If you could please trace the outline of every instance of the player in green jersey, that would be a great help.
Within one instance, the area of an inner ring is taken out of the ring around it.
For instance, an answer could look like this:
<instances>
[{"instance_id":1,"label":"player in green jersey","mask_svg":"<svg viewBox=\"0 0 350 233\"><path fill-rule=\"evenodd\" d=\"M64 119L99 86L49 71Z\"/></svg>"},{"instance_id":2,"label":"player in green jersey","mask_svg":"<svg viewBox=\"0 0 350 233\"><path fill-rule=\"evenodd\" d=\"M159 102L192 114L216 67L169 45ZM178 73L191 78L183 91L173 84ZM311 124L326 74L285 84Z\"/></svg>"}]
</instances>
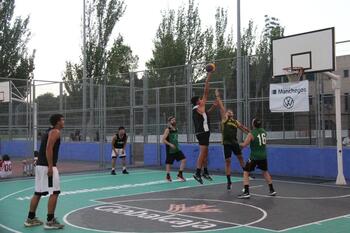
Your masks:
<instances>
[{"instance_id":1,"label":"player in green jersey","mask_svg":"<svg viewBox=\"0 0 350 233\"><path fill-rule=\"evenodd\" d=\"M268 171L267 157L266 146L267 140L267 136L266 132L262 127L262 123L260 119L254 118L252 122L253 130L249 133L244 142L239 145L243 148L250 145L251 152L249 160L246 164L244 171L243 177L244 189L243 194L239 195L238 198L245 199L250 198L249 187L249 173L255 170L256 167L263 171L263 175L265 179L269 186L270 193L268 194L271 196L275 196L276 192L273 187L272 179Z\"/></svg>"},{"instance_id":2,"label":"player in green jersey","mask_svg":"<svg viewBox=\"0 0 350 233\"><path fill-rule=\"evenodd\" d=\"M235 154L243 170L245 165L241 149L238 143L237 136L237 128L247 134L250 132L248 128L241 124L238 120L234 118L234 114L232 110L225 108L222 101L220 97L220 93L218 89L216 89L215 92L217 105L219 105L222 122L221 120L222 142L224 151L225 163L225 169L227 180L227 189L230 190L232 185L231 178L231 157L233 152Z\"/></svg>"},{"instance_id":3,"label":"player in green jersey","mask_svg":"<svg viewBox=\"0 0 350 233\"><path fill-rule=\"evenodd\" d=\"M175 160L177 161L181 161L180 167L177 176L178 180L183 182L187 180L183 177L183 171L185 167L186 161L185 155L183 153L180 149L179 147L178 138L178 131L176 127L176 118L172 116L168 118L168 126L165 130L163 136L162 142L166 145L166 171L167 173L166 178L170 183L172 180L170 174L170 169Z\"/></svg>"}]
</instances>

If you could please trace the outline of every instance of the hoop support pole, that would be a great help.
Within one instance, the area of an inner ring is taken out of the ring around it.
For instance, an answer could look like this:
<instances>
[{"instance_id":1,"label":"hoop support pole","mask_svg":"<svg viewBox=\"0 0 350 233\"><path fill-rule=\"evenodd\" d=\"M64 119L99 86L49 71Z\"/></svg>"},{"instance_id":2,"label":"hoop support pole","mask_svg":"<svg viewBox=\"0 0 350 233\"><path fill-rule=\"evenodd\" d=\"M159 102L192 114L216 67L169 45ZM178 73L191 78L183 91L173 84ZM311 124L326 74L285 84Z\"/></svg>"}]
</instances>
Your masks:
<instances>
[{"instance_id":1,"label":"hoop support pole","mask_svg":"<svg viewBox=\"0 0 350 233\"><path fill-rule=\"evenodd\" d=\"M334 74L330 72L324 72L324 74L332 80L332 87L335 92L335 96L336 126L337 151L337 160L338 172L336 182L337 185L346 185L346 181L344 176L343 165L343 153L342 149L341 130L341 76Z\"/></svg>"}]
</instances>

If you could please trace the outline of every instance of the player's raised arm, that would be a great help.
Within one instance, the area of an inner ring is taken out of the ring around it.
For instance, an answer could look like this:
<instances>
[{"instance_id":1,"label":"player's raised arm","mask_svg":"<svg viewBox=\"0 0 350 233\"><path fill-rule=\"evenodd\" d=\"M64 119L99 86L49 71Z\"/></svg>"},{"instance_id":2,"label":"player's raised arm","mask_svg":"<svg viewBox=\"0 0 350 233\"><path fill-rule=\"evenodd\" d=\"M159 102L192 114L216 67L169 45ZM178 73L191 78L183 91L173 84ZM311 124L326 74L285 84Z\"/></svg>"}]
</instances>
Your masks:
<instances>
[{"instance_id":1,"label":"player's raised arm","mask_svg":"<svg viewBox=\"0 0 350 233\"><path fill-rule=\"evenodd\" d=\"M249 134L250 132L250 130L245 126L239 122L237 120L238 124L238 128L244 132L244 133Z\"/></svg>"},{"instance_id":2,"label":"player's raised arm","mask_svg":"<svg viewBox=\"0 0 350 233\"><path fill-rule=\"evenodd\" d=\"M246 138L244 142L239 144L241 145L240 146L243 148L248 146L254 139L253 135L250 133L249 133Z\"/></svg>"},{"instance_id":3,"label":"player's raised arm","mask_svg":"<svg viewBox=\"0 0 350 233\"><path fill-rule=\"evenodd\" d=\"M199 110L205 112L205 105L208 99L209 91L209 85L212 73L213 72L215 71L215 65L213 64L209 64L206 66L207 76L205 83L204 92L204 93L200 102L200 106L198 107L202 108Z\"/></svg>"},{"instance_id":4,"label":"player's raised arm","mask_svg":"<svg viewBox=\"0 0 350 233\"><path fill-rule=\"evenodd\" d=\"M217 107L218 106L218 102L216 99L215 101L212 106L211 106L207 112L210 113L214 111Z\"/></svg>"},{"instance_id":5,"label":"player's raised arm","mask_svg":"<svg viewBox=\"0 0 350 233\"><path fill-rule=\"evenodd\" d=\"M217 89L216 88L215 93L216 100L220 109L220 113L222 121L223 120L227 119L226 118L225 114L226 110L221 99L219 90Z\"/></svg>"}]
</instances>

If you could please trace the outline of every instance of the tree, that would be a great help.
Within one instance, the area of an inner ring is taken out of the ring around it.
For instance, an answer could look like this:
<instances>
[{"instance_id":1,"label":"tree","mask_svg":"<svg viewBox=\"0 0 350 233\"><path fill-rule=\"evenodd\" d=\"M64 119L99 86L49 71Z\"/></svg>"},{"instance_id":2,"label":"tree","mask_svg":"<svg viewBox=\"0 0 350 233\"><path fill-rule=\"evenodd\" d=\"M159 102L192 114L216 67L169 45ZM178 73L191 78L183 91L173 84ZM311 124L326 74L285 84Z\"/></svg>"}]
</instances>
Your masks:
<instances>
[{"instance_id":1,"label":"tree","mask_svg":"<svg viewBox=\"0 0 350 233\"><path fill-rule=\"evenodd\" d=\"M169 71L159 70L159 68L184 65L203 61L205 57L205 46L206 38L205 33L202 29L198 6L195 2L195 0L189 0L186 7L182 6L176 12L173 10L163 11L162 20L158 28L154 42L153 57L145 64L149 71L150 87L154 82L158 85L167 85L175 76Z\"/></svg>"},{"instance_id":2,"label":"tree","mask_svg":"<svg viewBox=\"0 0 350 233\"><path fill-rule=\"evenodd\" d=\"M111 43L111 35L117 23L123 15L126 8L123 0L87 0L87 18L86 22L87 32L86 44L87 64L87 78L92 79L94 84L102 83L105 75L109 75L107 82L115 84L118 83L118 74L131 71L137 67L138 57L133 55L131 48L127 45L125 45L123 37L120 34L117 39L113 40L111 48L108 47ZM63 80L66 81L65 86L70 96L71 95L82 90L82 82L83 62L81 57L79 64L75 64L68 61L63 76Z\"/></svg>"},{"instance_id":3,"label":"tree","mask_svg":"<svg viewBox=\"0 0 350 233\"><path fill-rule=\"evenodd\" d=\"M30 30L28 29L29 17L24 18L18 17L14 18L15 0L4 0L0 11L0 77L4 77L12 79L19 79L28 80L33 78L35 51L29 52L27 47L30 37ZM15 86L25 86L24 82L12 80ZM21 88L21 94L26 95L25 90Z\"/></svg>"},{"instance_id":4,"label":"tree","mask_svg":"<svg viewBox=\"0 0 350 233\"><path fill-rule=\"evenodd\" d=\"M271 59L272 55L272 40L284 36L284 28L279 24L278 19L273 17L268 17L266 14L265 19L265 27L261 36L260 42L258 44L256 48L255 56L250 62L252 78L250 81L251 90L255 90L252 97L256 98L264 96L268 96L269 84L271 82L272 70L272 63ZM261 115L262 110L261 104L254 104L251 109L253 115Z\"/></svg>"},{"instance_id":5,"label":"tree","mask_svg":"<svg viewBox=\"0 0 350 233\"><path fill-rule=\"evenodd\" d=\"M56 97L51 93L46 93L37 97L36 100L37 103L39 108L38 110L41 112L49 111L53 111L57 110L57 106L59 106L59 99Z\"/></svg>"},{"instance_id":6,"label":"tree","mask_svg":"<svg viewBox=\"0 0 350 233\"><path fill-rule=\"evenodd\" d=\"M106 65L107 83L115 85L123 85L128 84L129 79L128 81L122 76L117 74L127 74L131 71L135 70L137 68L138 60L138 56L133 55L132 49L128 46L124 44L124 39L120 34L117 39L114 40L112 48L107 52Z\"/></svg>"}]
</instances>

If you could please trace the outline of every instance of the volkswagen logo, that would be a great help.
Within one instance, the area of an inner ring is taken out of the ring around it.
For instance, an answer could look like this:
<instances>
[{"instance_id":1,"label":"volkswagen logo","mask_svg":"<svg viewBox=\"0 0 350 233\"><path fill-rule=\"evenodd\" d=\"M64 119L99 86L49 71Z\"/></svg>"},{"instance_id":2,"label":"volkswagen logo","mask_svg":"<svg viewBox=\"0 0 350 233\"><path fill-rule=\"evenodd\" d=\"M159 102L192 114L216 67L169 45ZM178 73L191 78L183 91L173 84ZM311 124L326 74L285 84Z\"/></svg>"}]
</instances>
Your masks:
<instances>
[{"instance_id":1,"label":"volkswagen logo","mask_svg":"<svg viewBox=\"0 0 350 233\"><path fill-rule=\"evenodd\" d=\"M290 96L286 97L283 101L283 106L288 109L290 109L294 107L294 99L291 97Z\"/></svg>"}]
</instances>

